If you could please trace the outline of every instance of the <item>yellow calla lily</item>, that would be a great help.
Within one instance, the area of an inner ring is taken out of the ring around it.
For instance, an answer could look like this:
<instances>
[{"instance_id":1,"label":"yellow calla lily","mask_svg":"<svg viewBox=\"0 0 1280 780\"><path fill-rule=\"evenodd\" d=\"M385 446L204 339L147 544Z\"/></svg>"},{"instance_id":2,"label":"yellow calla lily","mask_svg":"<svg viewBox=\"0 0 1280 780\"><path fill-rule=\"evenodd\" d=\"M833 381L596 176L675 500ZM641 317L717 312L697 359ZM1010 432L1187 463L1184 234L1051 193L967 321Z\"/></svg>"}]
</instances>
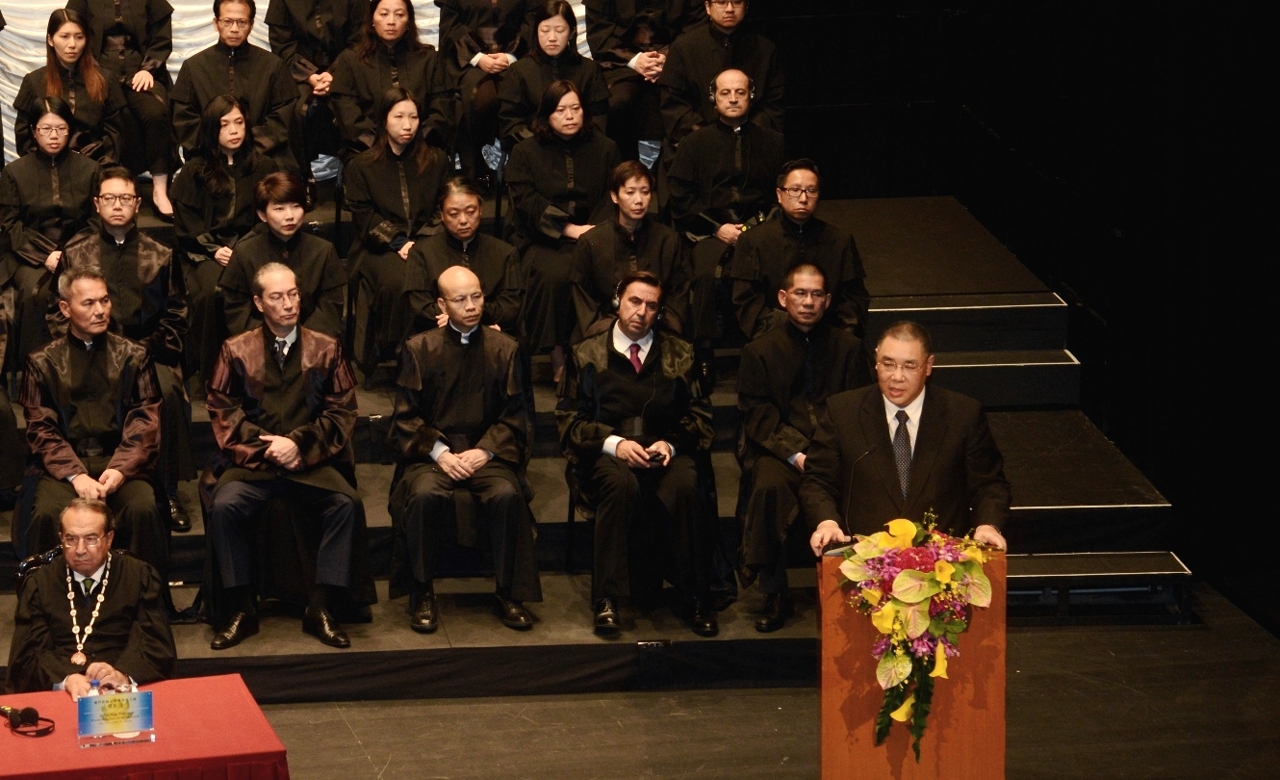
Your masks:
<instances>
[{"instance_id":1,"label":"yellow calla lily","mask_svg":"<svg viewBox=\"0 0 1280 780\"><path fill-rule=\"evenodd\" d=\"M894 519L887 524L889 539L880 546L889 549L906 549L911 547L916 533L916 527L914 523L905 519Z\"/></svg>"},{"instance_id":2,"label":"yellow calla lily","mask_svg":"<svg viewBox=\"0 0 1280 780\"><path fill-rule=\"evenodd\" d=\"M899 708L890 713L891 718L899 722L906 722L911 717L915 699L914 695L910 695Z\"/></svg>"},{"instance_id":3,"label":"yellow calla lily","mask_svg":"<svg viewBox=\"0 0 1280 780\"><path fill-rule=\"evenodd\" d=\"M861 592L862 598L873 607L878 606L882 598L882 594L880 590L875 588L864 588Z\"/></svg>"},{"instance_id":4,"label":"yellow calla lily","mask_svg":"<svg viewBox=\"0 0 1280 780\"><path fill-rule=\"evenodd\" d=\"M935 562L935 576L939 584L948 584L952 582L952 575L955 571L955 567L950 563L944 560L939 560Z\"/></svg>"},{"instance_id":5,"label":"yellow calla lily","mask_svg":"<svg viewBox=\"0 0 1280 780\"><path fill-rule=\"evenodd\" d=\"M987 561L987 556L977 545L971 545L964 548L963 552L968 559L979 564L985 564Z\"/></svg>"},{"instance_id":6,"label":"yellow calla lily","mask_svg":"<svg viewBox=\"0 0 1280 780\"><path fill-rule=\"evenodd\" d=\"M892 603L885 603L879 610L872 613L871 618L874 627L882 634L891 634L893 630L893 625L897 614L897 610Z\"/></svg>"},{"instance_id":7,"label":"yellow calla lily","mask_svg":"<svg viewBox=\"0 0 1280 780\"><path fill-rule=\"evenodd\" d=\"M947 672L947 659L943 642L939 641L937 644L935 654L935 664L934 669L929 673L929 677L948 679Z\"/></svg>"}]
</instances>

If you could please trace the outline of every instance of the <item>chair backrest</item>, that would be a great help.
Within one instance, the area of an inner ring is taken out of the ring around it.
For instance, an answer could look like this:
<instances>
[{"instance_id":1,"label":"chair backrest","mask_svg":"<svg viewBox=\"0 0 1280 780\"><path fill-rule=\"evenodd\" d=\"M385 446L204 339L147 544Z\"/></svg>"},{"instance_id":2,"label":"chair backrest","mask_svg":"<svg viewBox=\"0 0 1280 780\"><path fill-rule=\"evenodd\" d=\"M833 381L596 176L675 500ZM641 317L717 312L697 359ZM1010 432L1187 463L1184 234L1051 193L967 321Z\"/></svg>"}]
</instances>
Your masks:
<instances>
[{"instance_id":1,"label":"chair backrest","mask_svg":"<svg viewBox=\"0 0 1280 780\"><path fill-rule=\"evenodd\" d=\"M16 574L15 589L18 596L22 594L24 585L31 575L39 568L52 562L60 555L62 550L61 546L57 546L43 553L29 556L21 561L18 565Z\"/></svg>"}]
</instances>

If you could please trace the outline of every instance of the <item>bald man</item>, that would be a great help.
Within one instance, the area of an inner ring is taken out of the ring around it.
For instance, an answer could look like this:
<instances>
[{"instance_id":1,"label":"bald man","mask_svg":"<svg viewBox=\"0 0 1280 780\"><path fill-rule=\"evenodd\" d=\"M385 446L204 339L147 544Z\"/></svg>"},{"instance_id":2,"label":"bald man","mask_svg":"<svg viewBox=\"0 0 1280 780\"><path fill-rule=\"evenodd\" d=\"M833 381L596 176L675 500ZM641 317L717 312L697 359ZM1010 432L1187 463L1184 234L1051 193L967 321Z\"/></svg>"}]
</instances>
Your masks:
<instances>
[{"instance_id":1,"label":"bald man","mask_svg":"<svg viewBox=\"0 0 1280 780\"><path fill-rule=\"evenodd\" d=\"M542 600L534 550L534 530L525 475L530 437L530 421L516 339L492 327L481 326L486 301L479 278L466 267L452 266L441 273L437 281L439 311L448 316L446 325L409 338L402 352L393 430L401 461L390 502L398 545L409 572L395 572L392 577L412 574L410 627L423 634L437 630L440 618L432 584L441 545L448 537L467 547L479 547L486 539L492 554L495 573L494 613L504 625L516 630L530 630L534 621L522 602Z\"/></svg>"}]
</instances>

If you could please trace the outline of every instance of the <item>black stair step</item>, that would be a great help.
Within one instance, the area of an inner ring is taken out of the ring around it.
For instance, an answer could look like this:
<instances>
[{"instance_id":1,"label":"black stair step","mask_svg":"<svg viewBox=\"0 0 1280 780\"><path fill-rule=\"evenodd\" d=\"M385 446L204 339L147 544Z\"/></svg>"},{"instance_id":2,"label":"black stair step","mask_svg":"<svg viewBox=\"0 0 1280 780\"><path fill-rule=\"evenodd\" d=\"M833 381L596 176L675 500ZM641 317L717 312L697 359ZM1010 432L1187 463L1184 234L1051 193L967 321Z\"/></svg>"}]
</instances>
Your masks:
<instances>
[{"instance_id":1,"label":"black stair step","mask_svg":"<svg viewBox=\"0 0 1280 780\"><path fill-rule=\"evenodd\" d=\"M983 352L936 352L932 383L979 399L986 407L1003 408L1059 406L1075 406L1079 401L1080 363L1069 351L1062 349L1043 350L1007 350Z\"/></svg>"},{"instance_id":2,"label":"black stair step","mask_svg":"<svg viewBox=\"0 0 1280 780\"><path fill-rule=\"evenodd\" d=\"M1067 304L1054 292L1032 292L976 295L887 296L872 298L866 329L867 333L876 336L894 322L902 320L917 321L929 330L935 351L1035 349L1061 349L1067 341Z\"/></svg>"}]
</instances>

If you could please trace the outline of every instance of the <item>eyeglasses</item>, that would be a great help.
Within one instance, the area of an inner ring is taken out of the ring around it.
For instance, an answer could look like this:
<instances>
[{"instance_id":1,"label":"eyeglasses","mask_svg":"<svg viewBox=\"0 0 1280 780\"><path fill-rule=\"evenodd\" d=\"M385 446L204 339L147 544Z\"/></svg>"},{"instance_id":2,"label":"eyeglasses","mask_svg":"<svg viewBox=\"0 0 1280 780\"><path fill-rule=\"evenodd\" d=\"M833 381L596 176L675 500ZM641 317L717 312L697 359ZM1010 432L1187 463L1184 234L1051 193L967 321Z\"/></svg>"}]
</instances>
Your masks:
<instances>
[{"instance_id":1,"label":"eyeglasses","mask_svg":"<svg viewBox=\"0 0 1280 780\"><path fill-rule=\"evenodd\" d=\"M224 26L233 30L249 28L252 24L252 20L242 19L237 19L219 18L217 21Z\"/></svg>"},{"instance_id":2,"label":"eyeglasses","mask_svg":"<svg viewBox=\"0 0 1280 780\"><path fill-rule=\"evenodd\" d=\"M446 299L450 303L454 305L463 305L469 301L478 304L483 302L484 298L484 294L479 292L468 295L464 295L456 296Z\"/></svg>"},{"instance_id":3,"label":"eyeglasses","mask_svg":"<svg viewBox=\"0 0 1280 780\"><path fill-rule=\"evenodd\" d=\"M877 369L888 375L892 375L901 370L907 375L911 375L920 371L924 366L922 364L911 361L900 364L890 359L885 358L877 361L876 364Z\"/></svg>"},{"instance_id":4,"label":"eyeglasses","mask_svg":"<svg viewBox=\"0 0 1280 780\"><path fill-rule=\"evenodd\" d=\"M64 125L60 126L40 125L35 128L36 133L45 137L64 136L69 134L69 126Z\"/></svg>"},{"instance_id":5,"label":"eyeglasses","mask_svg":"<svg viewBox=\"0 0 1280 780\"><path fill-rule=\"evenodd\" d=\"M827 293L823 290L793 290L786 292L789 296L798 301L802 301L811 299L818 300L826 297Z\"/></svg>"},{"instance_id":6,"label":"eyeglasses","mask_svg":"<svg viewBox=\"0 0 1280 780\"><path fill-rule=\"evenodd\" d=\"M801 188L803 187L788 187L780 189L793 199L798 200L802 194L812 198L817 197L820 191L817 187Z\"/></svg>"},{"instance_id":7,"label":"eyeglasses","mask_svg":"<svg viewBox=\"0 0 1280 780\"><path fill-rule=\"evenodd\" d=\"M735 8L740 8L746 5L746 0L706 0L710 5L720 7L731 6Z\"/></svg>"},{"instance_id":8,"label":"eyeglasses","mask_svg":"<svg viewBox=\"0 0 1280 780\"><path fill-rule=\"evenodd\" d=\"M86 536L62 535L61 539L63 547L67 549L77 549L82 542L89 549L95 549L103 543L105 536L94 534Z\"/></svg>"},{"instance_id":9,"label":"eyeglasses","mask_svg":"<svg viewBox=\"0 0 1280 780\"><path fill-rule=\"evenodd\" d=\"M116 194L96 195L96 199L106 206L113 206L118 203L125 206L129 206L134 204L140 199L137 195Z\"/></svg>"}]
</instances>

